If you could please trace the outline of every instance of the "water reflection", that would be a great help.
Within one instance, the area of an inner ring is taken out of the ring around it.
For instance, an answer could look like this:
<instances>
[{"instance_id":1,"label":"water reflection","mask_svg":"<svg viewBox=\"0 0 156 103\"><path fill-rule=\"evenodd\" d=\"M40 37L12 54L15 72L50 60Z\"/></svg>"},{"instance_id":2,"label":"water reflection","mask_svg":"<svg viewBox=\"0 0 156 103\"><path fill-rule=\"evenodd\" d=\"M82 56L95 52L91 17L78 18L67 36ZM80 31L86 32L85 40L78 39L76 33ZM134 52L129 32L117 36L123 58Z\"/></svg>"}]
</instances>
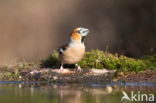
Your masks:
<instances>
[{"instance_id":1,"label":"water reflection","mask_svg":"<svg viewBox=\"0 0 156 103\"><path fill-rule=\"evenodd\" d=\"M28 84L21 83L23 84L18 83L20 84L0 84L0 103L119 103L121 102L122 92L122 91L126 91L128 93L131 91L139 91L153 93L156 88L156 87L148 87L144 86L140 87L128 86L121 86L97 85L95 84L91 85L86 85L80 84L82 85L74 84L71 85L67 84L47 84L35 83L31 84L27 83Z\"/></svg>"}]
</instances>

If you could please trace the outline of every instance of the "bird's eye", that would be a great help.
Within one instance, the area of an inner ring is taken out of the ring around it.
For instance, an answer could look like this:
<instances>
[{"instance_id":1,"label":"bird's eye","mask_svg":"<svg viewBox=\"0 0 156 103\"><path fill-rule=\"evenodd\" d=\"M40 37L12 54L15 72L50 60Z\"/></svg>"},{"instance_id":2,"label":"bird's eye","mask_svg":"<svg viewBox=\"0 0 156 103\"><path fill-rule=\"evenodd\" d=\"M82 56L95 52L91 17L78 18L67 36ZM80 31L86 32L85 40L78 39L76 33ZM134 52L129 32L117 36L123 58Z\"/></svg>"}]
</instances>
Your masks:
<instances>
[{"instance_id":1,"label":"bird's eye","mask_svg":"<svg viewBox=\"0 0 156 103\"><path fill-rule=\"evenodd\" d=\"M82 33L78 30L78 31L75 32L79 34L80 34Z\"/></svg>"}]
</instances>

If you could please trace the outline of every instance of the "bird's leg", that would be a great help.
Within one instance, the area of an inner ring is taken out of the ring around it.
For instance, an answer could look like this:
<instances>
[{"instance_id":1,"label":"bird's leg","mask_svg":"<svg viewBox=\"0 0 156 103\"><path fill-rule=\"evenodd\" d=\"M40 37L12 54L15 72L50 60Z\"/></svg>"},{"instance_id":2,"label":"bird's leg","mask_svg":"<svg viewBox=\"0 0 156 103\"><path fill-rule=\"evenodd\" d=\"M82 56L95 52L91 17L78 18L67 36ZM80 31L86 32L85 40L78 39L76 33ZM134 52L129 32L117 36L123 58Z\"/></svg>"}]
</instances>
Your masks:
<instances>
[{"instance_id":1,"label":"bird's leg","mask_svg":"<svg viewBox=\"0 0 156 103\"><path fill-rule=\"evenodd\" d=\"M82 71L81 67L77 64L75 64L75 65L77 69L77 71Z\"/></svg>"},{"instance_id":2,"label":"bird's leg","mask_svg":"<svg viewBox=\"0 0 156 103\"><path fill-rule=\"evenodd\" d=\"M60 72L62 72L64 68L63 67L63 63L61 63Z\"/></svg>"}]
</instances>

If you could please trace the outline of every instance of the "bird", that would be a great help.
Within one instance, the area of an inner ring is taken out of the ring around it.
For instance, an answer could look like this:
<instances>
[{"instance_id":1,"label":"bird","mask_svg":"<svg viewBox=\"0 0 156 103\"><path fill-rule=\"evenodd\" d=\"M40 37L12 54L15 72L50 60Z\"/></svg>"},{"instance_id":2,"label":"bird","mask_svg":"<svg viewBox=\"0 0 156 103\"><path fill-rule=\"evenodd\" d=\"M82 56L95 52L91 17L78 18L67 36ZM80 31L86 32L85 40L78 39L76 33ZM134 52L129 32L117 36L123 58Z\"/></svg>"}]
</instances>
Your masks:
<instances>
[{"instance_id":1,"label":"bird","mask_svg":"<svg viewBox=\"0 0 156 103\"><path fill-rule=\"evenodd\" d=\"M75 64L75 67L76 65L78 71L81 71L81 67L80 66L79 67L77 63L82 60L85 54L85 49L84 40L85 38L89 33L90 32L89 29L81 27L76 27L78 28L73 29L71 33L70 32L69 42L66 44L57 49L58 50L59 58L60 62L61 60L60 72L64 70L63 65L66 64Z\"/></svg>"}]
</instances>

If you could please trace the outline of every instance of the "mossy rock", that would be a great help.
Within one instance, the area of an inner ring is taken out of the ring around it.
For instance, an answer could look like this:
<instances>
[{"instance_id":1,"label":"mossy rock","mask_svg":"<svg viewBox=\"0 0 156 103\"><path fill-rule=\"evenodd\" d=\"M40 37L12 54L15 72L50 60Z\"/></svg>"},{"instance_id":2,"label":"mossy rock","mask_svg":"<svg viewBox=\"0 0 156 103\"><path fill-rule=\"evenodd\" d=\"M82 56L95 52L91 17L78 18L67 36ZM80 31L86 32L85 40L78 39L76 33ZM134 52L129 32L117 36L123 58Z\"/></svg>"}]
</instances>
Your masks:
<instances>
[{"instance_id":1,"label":"mossy rock","mask_svg":"<svg viewBox=\"0 0 156 103\"><path fill-rule=\"evenodd\" d=\"M131 58L121 55L120 56L117 54L113 54L99 50L93 50L86 52L85 57L77 64L80 65L82 69L92 69L90 68L103 69L103 68L110 69L120 71L136 71L136 72L151 68L151 69L156 68L155 62L156 60L156 56L145 57L140 59ZM49 67L56 68L60 67L60 61L58 59L58 54L55 50L47 59L43 60L42 61L41 66L44 67Z\"/></svg>"},{"instance_id":2,"label":"mossy rock","mask_svg":"<svg viewBox=\"0 0 156 103\"><path fill-rule=\"evenodd\" d=\"M86 52L86 55L84 59L80 62L79 61L79 65L83 68L94 68L103 69L101 68L114 69L120 71L141 71L146 69L147 68L147 64L142 60L135 59L133 58L129 58L125 56L119 56L116 54L114 55L110 53L105 52L98 50L93 50L89 52Z\"/></svg>"},{"instance_id":3,"label":"mossy rock","mask_svg":"<svg viewBox=\"0 0 156 103\"><path fill-rule=\"evenodd\" d=\"M152 54L154 55L148 55L143 57L142 60L144 60L147 64L149 69L156 70L156 54Z\"/></svg>"},{"instance_id":4,"label":"mossy rock","mask_svg":"<svg viewBox=\"0 0 156 103\"><path fill-rule=\"evenodd\" d=\"M58 53L55 49L48 57L48 58L41 60L41 67L48 67L55 68L59 67L60 63L61 64L58 58Z\"/></svg>"}]
</instances>

